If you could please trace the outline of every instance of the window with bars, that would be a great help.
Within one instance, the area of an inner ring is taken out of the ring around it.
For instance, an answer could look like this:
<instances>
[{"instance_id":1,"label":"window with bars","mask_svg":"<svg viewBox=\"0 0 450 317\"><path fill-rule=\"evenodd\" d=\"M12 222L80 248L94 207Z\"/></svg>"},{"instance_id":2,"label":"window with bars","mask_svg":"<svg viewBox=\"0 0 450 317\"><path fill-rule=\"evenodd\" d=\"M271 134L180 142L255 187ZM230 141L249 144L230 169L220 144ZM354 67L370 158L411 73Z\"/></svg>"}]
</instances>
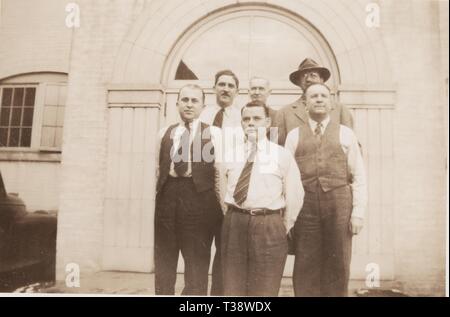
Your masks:
<instances>
[{"instance_id":1,"label":"window with bars","mask_svg":"<svg viewBox=\"0 0 450 317\"><path fill-rule=\"evenodd\" d=\"M32 131L36 91L36 87L2 87L0 93L1 97L0 120L0 147L31 147L31 142Z\"/></svg>"}]
</instances>

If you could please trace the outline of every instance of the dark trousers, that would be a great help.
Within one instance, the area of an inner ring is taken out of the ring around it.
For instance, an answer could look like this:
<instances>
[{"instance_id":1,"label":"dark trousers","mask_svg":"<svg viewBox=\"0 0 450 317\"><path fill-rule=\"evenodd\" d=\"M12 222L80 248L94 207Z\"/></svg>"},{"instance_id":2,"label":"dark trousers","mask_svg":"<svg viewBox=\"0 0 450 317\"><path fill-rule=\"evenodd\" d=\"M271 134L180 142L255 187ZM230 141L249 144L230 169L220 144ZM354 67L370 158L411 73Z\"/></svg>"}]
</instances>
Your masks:
<instances>
[{"instance_id":1,"label":"dark trousers","mask_svg":"<svg viewBox=\"0 0 450 317\"><path fill-rule=\"evenodd\" d=\"M295 260L293 278L295 296L347 296L351 257L352 241L352 235L349 229L349 223L352 210L352 195L350 186L344 186L325 193L320 189L317 193L305 192L304 204L294 228L295 250Z\"/></svg>"},{"instance_id":2,"label":"dark trousers","mask_svg":"<svg viewBox=\"0 0 450 317\"><path fill-rule=\"evenodd\" d=\"M229 210L224 219L222 230L222 260L224 295L229 296L278 296L280 286L287 255L287 241L286 230L280 214L263 215L253 216Z\"/></svg>"},{"instance_id":3,"label":"dark trousers","mask_svg":"<svg viewBox=\"0 0 450 317\"><path fill-rule=\"evenodd\" d=\"M223 296L223 274L222 270L221 249L221 240L222 224L221 220L216 227L214 237L216 251L213 262L212 275L212 281L211 290L210 294L214 296Z\"/></svg>"},{"instance_id":4,"label":"dark trousers","mask_svg":"<svg viewBox=\"0 0 450 317\"><path fill-rule=\"evenodd\" d=\"M208 275L212 241L217 224L221 219L222 213L214 191L212 190L200 193L196 192L192 178L175 178L169 177L162 190L158 195L156 203L155 222L155 287L156 295L174 295L178 259L180 250L186 266L184 275L185 285L182 295L207 295Z\"/></svg>"}]
</instances>

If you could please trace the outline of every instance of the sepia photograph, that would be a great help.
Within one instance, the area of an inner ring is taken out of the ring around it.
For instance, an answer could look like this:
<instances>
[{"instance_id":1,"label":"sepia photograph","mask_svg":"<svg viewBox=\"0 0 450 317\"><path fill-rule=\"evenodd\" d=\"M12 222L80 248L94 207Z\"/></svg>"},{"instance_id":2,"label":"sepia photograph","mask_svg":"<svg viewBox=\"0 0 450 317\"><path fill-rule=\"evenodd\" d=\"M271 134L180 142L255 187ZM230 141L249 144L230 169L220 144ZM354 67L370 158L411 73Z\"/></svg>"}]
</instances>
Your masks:
<instances>
[{"instance_id":1,"label":"sepia photograph","mask_svg":"<svg viewBox=\"0 0 450 317\"><path fill-rule=\"evenodd\" d=\"M41 296L123 296L182 297L176 310L212 314L216 311L270 311L270 297L448 297L448 158L449 0L88 0L0 0L0 297ZM246 304L229 301L220 306L202 304L201 297L242 297L263 298Z\"/></svg>"}]
</instances>

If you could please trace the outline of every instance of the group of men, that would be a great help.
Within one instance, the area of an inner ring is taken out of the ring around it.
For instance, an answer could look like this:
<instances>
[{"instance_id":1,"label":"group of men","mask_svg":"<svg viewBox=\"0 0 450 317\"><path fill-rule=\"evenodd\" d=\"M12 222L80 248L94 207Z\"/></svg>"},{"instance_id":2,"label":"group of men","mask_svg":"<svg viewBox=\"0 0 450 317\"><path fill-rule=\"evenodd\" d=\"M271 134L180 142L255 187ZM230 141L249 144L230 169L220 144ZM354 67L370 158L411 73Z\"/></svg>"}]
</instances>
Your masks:
<instances>
[{"instance_id":1,"label":"group of men","mask_svg":"<svg viewBox=\"0 0 450 317\"><path fill-rule=\"evenodd\" d=\"M231 70L219 71L215 77L216 104L204 107L205 94L199 85L189 84L180 89L177 105L181 121L160 131L159 138L155 224L155 287L157 295L174 295L178 258L181 250L185 265L183 295L206 295L208 291L208 275L213 239L216 247L216 253L213 261L211 295L240 296L277 296L288 253L295 255L293 278L295 296L347 296L350 270L352 236L359 233L362 228L367 195L364 167L359 144L353 130L352 116L346 107L332 101L329 87L324 84L331 75L328 70L307 57L289 77L291 81L302 89L302 96L296 102L276 111L266 105L271 92L268 79L253 77L249 83L249 102L241 107L233 103L239 90L239 80ZM267 137L275 129L277 138Z\"/></svg>"}]
</instances>

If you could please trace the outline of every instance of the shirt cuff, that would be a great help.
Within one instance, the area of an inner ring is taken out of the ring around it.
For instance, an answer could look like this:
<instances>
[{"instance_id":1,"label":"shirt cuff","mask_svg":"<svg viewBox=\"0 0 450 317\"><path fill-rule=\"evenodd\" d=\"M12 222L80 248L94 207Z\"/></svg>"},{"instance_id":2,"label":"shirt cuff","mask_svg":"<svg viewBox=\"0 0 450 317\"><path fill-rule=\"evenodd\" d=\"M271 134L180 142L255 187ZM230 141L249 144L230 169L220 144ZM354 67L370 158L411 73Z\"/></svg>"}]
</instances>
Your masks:
<instances>
[{"instance_id":1,"label":"shirt cuff","mask_svg":"<svg viewBox=\"0 0 450 317\"><path fill-rule=\"evenodd\" d=\"M350 216L354 217L358 217L364 219L365 210L364 208L355 206L356 207L353 207L352 215Z\"/></svg>"},{"instance_id":2,"label":"shirt cuff","mask_svg":"<svg viewBox=\"0 0 450 317\"><path fill-rule=\"evenodd\" d=\"M293 227L295 223L295 221L289 220L285 220L284 223L286 229L286 233L290 233L289 232Z\"/></svg>"}]
</instances>

